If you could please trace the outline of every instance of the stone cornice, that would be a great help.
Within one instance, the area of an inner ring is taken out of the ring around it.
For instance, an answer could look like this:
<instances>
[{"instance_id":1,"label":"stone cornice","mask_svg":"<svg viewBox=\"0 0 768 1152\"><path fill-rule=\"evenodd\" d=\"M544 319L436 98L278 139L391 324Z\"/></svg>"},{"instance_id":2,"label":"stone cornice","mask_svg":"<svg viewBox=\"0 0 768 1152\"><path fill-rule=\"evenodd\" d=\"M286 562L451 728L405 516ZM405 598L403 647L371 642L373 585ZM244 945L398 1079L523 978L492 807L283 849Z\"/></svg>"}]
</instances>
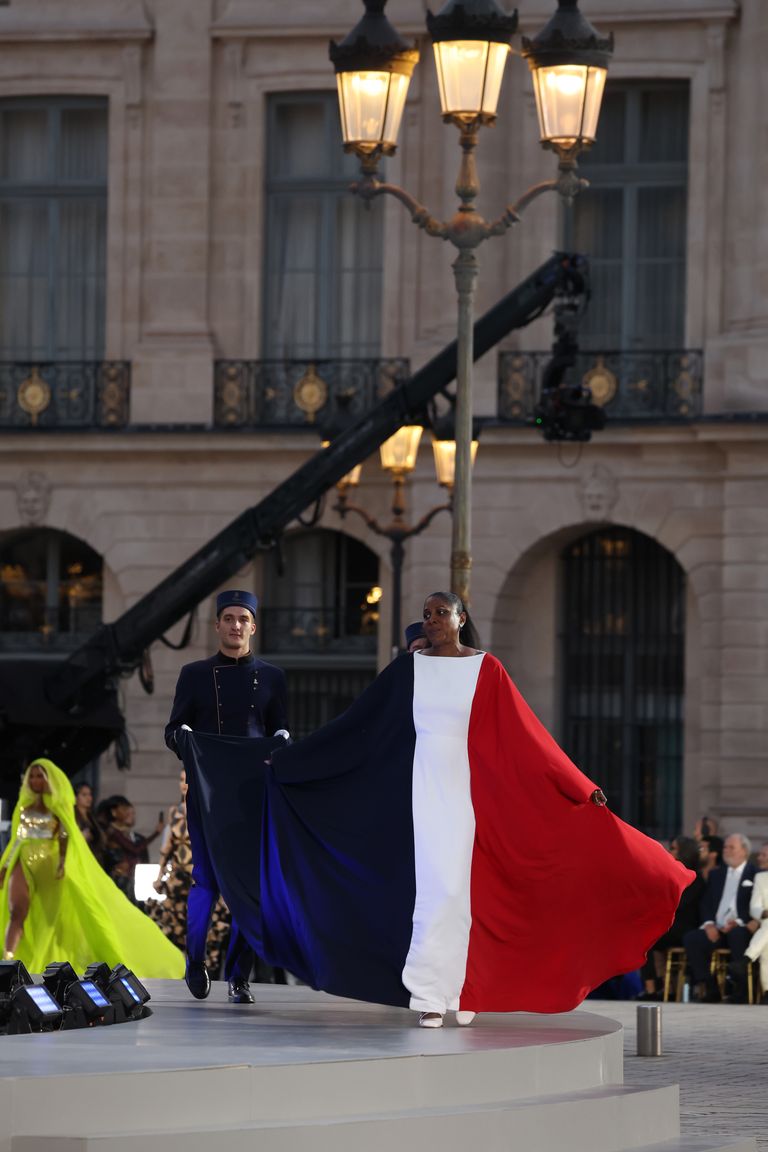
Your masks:
<instances>
[{"instance_id":1,"label":"stone cornice","mask_svg":"<svg viewBox=\"0 0 768 1152\"><path fill-rule=\"evenodd\" d=\"M152 39L155 31L142 0L80 0L75 4L64 5L58 0L27 0L0 9L0 43L19 42L146 41Z\"/></svg>"},{"instance_id":2,"label":"stone cornice","mask_svg":"<svg viewBox=\"0 0 768 1152\"><path fill-rule=\"evenodd\" d=\"M615 25L627 24L640 25L649 23L692 22L700 23L736 21L740 13L740 0L638 0L585 0L581 6L591 23L595 24L600 31ZM527 27L540 22L549 5L526 3L520 1L520 25Z\"/></svg>"},{"instance_id":3,"label":"stone cornice","mask_svg":"<svg viewBox=\"0 0 768 1152\"><path fill-rule=\"evenodd\" d=\"M317 20L315 5L309 19L289 22L279 6L253 4L253 0L230 0L223 13L211 26L211 37L219 39L275 38L310 39L344 36L349 29L348 25L356 19L357 8L351 5L346 16L334 15L324 20ZM601 30L621 25L685 23L727 23L737 20L740 12L740 0L631 0L588 0L588 18ZM412 37L426 34L423 7L418 0L411 0L408 14L403 16L402 10L389 16L402 36ZM522 0L518 5L506 4L507 8L518 6L520 10L520 28L528 31L541 25L551 14L552 0Z\"/></svg>"}]
</instances>

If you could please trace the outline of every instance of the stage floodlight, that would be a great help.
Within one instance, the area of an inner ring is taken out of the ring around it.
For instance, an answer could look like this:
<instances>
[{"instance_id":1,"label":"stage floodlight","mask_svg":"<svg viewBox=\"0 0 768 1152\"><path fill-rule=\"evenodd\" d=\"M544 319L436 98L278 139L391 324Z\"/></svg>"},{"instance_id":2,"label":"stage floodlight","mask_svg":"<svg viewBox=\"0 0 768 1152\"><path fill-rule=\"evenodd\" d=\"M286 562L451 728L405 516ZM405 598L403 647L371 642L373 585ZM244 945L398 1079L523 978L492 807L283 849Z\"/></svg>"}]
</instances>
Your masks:
<instances>
[{"instance_id":1,"label":"stage floodlight","mask_svg":"<svg viewBox=\"0 0 768 1152\"><path fill-rule=\"evenodd\" d=\"M32 979L22 962L14 960L0 962L0 1028L4 1028L9 1020L11 1015L13 1004L13 995L19 987L32 984Z\"/></svg>"},{"instance_id":2,"label":"stage floodlight","mask_svg":"<svg viewBox=\"0 0 768 1152\"><path fill-rule=\"evenodd\" d=\"M70 963L66 962L51 962L43 972L43 983L59 1004L64 1005L66 1001L66 995L70 986L78 981L79 977Z\"/></svg>"},{"instance_id":3,"label":"stage floodlight","mask_svg":"<svg viewBox=\"0 0 768 1152\"><path fill-rule=\"evenodd\" d=\"M77 1017L83 1016L86 1026L114 1023L115 1015L114 1008L101 990L92 980L85 979L72 982L67 989L64 1002L65 1009L72 1009Z\"/></svg>"},{"instance_id":4,"label":"stage floodlight","mask_svg":"<svg viewBox=\"0 0 768 1152\"><path fill-rule=\"evenodd\" d=\"M19 985L13 993L11 1011L7 1029L9 1034L21 1034L47 1032L57 1030L61 1025L63 1017L62 1008L45 986L31 983Z\"/></svg>"},{"instance_id":5,"label":"stage floodlight","mask_svg":"<svg viewBox=\"0 0 768 1152\"><path fill-rule=\"evenodd\" d=\"M0 999L9 998L18 986L33 984L32 979L22 961L10 960L8 961L0 961Z\"/></svg>"},{"instance_id":6,"label":"stage floodlight","mask_svg":"<svg viewBox=\"0 0 768 1152\"><path fill-rule=\"evenodd\" d=\"M117 976L110 984L105 994L114 1007L116 1023L140 1020L152 1014L151 1009L143 1004L141 997L131 985L130 981L125 976Z\"/></svg>"},{"instance_id":7,"label":"stage floodlight","mask_svg":"<svg viewBox=\"0 0 768 1152\"><path fill-rule=\"evenodd\" d=\"M107 995L111 971L108 965L103 962L92 962L85 970L83 979L92 980L106 996Z\"/></svg>"},{"instance_id":8,"label":"stage floodlight","mask_svg":"<svg viewBox=\"0 0 768 1152\"><path fill-rule=\"evenodd\" d=\"M150 993L133 972L124 965L120 964L113 969L110 978L110 987L118 980L124 987L129 988L133 996L138 998L138 1002L143 1005L151 999Z\"/></svg>"},{"instance_id":9,"label":"stage floodlight","mask_svg":"<svg viewBox=\"0 0 768 1152\"><path fill-rule=\"evenodd\" d=\"M120 1023L139 1020L151 1014L151 1009L144 1006L150 994L126 966L118 964L113 971L104 963L94 962L88 966L84 974L84 979L93 981L114 1008L114 1023Z\"/></svg>"}]
</instances>

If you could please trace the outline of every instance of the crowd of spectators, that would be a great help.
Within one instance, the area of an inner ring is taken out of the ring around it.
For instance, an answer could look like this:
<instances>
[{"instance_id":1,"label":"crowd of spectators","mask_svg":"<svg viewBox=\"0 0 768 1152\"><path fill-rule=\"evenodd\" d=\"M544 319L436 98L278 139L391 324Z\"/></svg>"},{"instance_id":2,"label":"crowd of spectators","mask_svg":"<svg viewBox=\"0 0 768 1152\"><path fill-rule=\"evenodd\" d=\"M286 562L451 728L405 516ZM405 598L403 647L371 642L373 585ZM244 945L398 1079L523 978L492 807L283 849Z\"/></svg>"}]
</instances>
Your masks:
<instances>
[{"instance_id":1,"label":"crowd of spectators","mask_svg":"<svg viewBox=\"0 0 768 1152\"><path fill-rule=\"evenodd\" d=\"M696 878L683 895L673 924L650 952L642 973L643 989L637 998L647 1000L662 1000L665 963L670 948L685 948L686 976L692 1002L747 1003L749 966L757 962L760 971L752 970L752 987L758 991L761 1003L768 1004L768 841L755 852L748 837L739 831L723 837L719 835L717 822L712 817L704 817L696 824L693 837L676 837L669 850L696 874Z\"/></svg>"}]
</instances>

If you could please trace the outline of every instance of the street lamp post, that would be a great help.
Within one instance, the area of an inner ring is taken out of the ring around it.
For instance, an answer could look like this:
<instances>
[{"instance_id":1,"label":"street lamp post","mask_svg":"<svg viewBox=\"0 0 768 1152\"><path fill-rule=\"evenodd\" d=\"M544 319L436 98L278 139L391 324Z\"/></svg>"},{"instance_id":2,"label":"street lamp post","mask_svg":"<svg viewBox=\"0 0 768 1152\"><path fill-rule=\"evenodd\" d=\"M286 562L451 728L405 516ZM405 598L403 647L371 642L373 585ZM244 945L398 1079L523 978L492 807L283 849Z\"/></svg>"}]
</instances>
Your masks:
<instances>
[{"instance_id":1,"label":"street lamp post","mask_svg":"<svg viewBox=\"0 0 768 1152\"><path fill-rule=\"evenodd\" d=\"M504 68L518 16L505 13L494 0L449 0L435 16L428 12L427 28L433 42L443 119L459 127L461 160L455 189L461 203L452 219L441 222L403 188L378 179L379 158L394 154L408 87L419 53L399 36L384 14L385 0L364 0L365 15L341 43L331 42L329 54L336 71L344 148L361 159L361 179L351 188L366 201L388 193L408 208L413 222L431 236L450 241L459 252L453 266L458 301L455 476L451 552L451 587L468 605L471 573L471 469L474 295L478 271L476 249L488 238L505 233L534 199L548 190L570 199L587 184L576 172L578 154L593 143L613 38L603 39L578 11L578 0L558 0L558 10L540 34L523 42L523 52L532 71L543 146L558 153L558 177L533 186L495 220L488 223L475 208L479 187L475 158L479 127L494 123Z\"/></svg>"},{"instance_id":2,"label":"street lamp post","mask_svg":"<svg viewBox=\"0 0 768 1152\"><path fill-rule=\"evenodd\" d=\"M344 476L336 485L339 495L334 509L343 519L349 512L357 514L372 532L389 540L391 545L392 582L391 635L393 656L401 646L402 610L402 575L406 541L424 531L440 512L451 510L451 500L432 508L417 523L410 525L405 521L405 478L414 468L423 429L419 426L403 426L380 447L382 465L392 476L394 488L392 507L392 520L387 524L382 524L364 508L348 499L349 490L359 484L359 469ZM453 463L455 448L454 441L434 439L433 443L437 481L443 486L452 491L455 477ZM477 441L472 442L472 460L476 452Z\"/></svg>"}]
</instances>

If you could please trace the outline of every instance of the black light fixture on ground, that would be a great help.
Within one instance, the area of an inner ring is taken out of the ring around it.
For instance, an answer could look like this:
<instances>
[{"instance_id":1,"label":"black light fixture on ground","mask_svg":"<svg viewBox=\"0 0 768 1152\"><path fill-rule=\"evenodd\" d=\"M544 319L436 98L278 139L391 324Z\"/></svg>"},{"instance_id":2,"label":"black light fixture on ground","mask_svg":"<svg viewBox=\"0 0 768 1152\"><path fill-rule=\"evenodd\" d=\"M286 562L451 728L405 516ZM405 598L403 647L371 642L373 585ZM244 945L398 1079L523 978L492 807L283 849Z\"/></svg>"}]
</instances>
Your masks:
<instances>
[{"instance_id":1,"label":"black light fixture on ground","mask_svg":"<svg viewBox=\"0 0 768 1152\"><path fill-rule=\"evenodd\" d=\"M22 962L13 960L0 962L0 1032L13 1035L56 1030L61 1024L62 1008L46 987L35 984Z\"/></svg>"},{"instance_id":2,"label":"black light fixture on ground","mask_svg":"<svg viewBox=\"0 0 768 1152\"><path fill-rule=\"evenodd\" d=\"M12 1007L6 1030L10 1034L15 1035L56 1031L62 1026L63 1010L45 986L31 983L18 986L12 997Z\"/></svg>"},{"instance_id":3,"label":"black light fixture on ground","mask_svg":"<svg viewBox=\"0 0 768 1152\"><path fill-rule=\"evenodd\" d=\"M32 980L23 963L16 960L5 960L0 962L0 1030L6 1030L13 1008L13 997L16 990L20 987L32 984Z\"/></svg>"},{"instance_id":4,"label":"black light fixture on ground","mask_svg":"<svg viewBox=\"0 0 768 1152\"><path fill-rule=\"evenodd\" d=\"M378 179L378 158L394 153L408 84L419 53L401 38L384 15L385 0L364 0L365 15L343 41L329 45L336 73L345 150L355 152L361 160L362 178L352 189L367 201L381 194L393 195L408 209L415 224L434 237L450 241L459 251L453 266L458 300L455 481L451 554L451 589L469 603L471 563L471 463L474 294L478 270L476 251L481 243L518 223L523 210L542 193L553 190L569 200L587 183L576 175L577 155L593 142L613 39L603 39L579 13L577 0L559 0L558 11L540 35L522 43L532 71L543 146L555 150L560 164L557 178L533 186L491 223L484 220L475 207L479 186L474 155L480 126L494 124L505 64L518 16L504 12L494 0L449 0L436 15L428 14L427 27L434 46L443 119L458 126L462 153L456 189L461 204L452 219L441 222L403 188Z\"/></svg>"},{"instance_id":5,"label":"black light fixture on ground","mask_svg":"<svg viewBox=\"0 0 768 1152\"><path fill-rule=\"evenodd\" d=\"M65 1012L64 1027L76 1027L113 1024L115 1020L115 1009L102 991L92 980L84 979L75 982L68 987L63 1005Z\"/></svg>"},{"instance_id":6,"label":"black light fixture on ground","mask_svg":"<svg viewBox=\"0 0 768 1152\"><path fill-rule=\"evenodd\" d=\"M105 963L94 962L88 966L84 974L84 979L93 981L114 1008L114 1023L120 1023L144 1019L152 1014L152 1010L145 1005L150 998L150 994L132 972L123 965L117 965L113 970Z\"/></svg>"},{"instance_id":7,"label":"black light fixture on ground","mask_svg":"<svg viewBox=\"0 0 768 1152\"><path fill-rule=\"evenodd\" d=\"M70 985L76 982L79 978L75 970L69 962L62 961L49 963L43 973L43 983L60 1005L64 1004L67 991Z\"/></svg>"},{"instance_id":8,"label":"black light fixture on ground","mask_svg":"<svg viewBox=\"0 0 768 1152\"><path fill-rule=\"evenodd\" d=\"M64 1015L62 1026L65 1030L101 1024L111 1024L115 1022L115 1013L109 1001L97 984L87 976L81 980L69 962L53 962L47 966L43 974L43 983L63 1009Z\"/></svg>"},{"instance_id":9,"label":"black light fixture on ground","mask_svg":"<svg viewBox=\"0 0 768 1152\"><path fill-rule=\"evenodd\" d=\"M396 433L380 446L381 466L391 474L394 486L391 522L383 525L363 507L349 501L348 492L358 484L360 475L359 468L354 476L348 474L336 485L339 495L334 509L343 519L350 511L362 518L370 530L390 541L392 570L391 639L393 655L402 647L402 573L406 541L424 531L438 514L451 508L450 500L433 508L412 525L405 521L405 478L415 467L419 445L423 431L421 426L402 426ZM449 460L444 463L442 473L438 472L438 482L450 488L454 479Z\"/></svg>"},{"instance_id":10,"label":"black light fixture on ground","mask_svg":"<svg viewBox=\"0 0 768 1152\"><path fill-rule=\"evenodd\" d=\"M132 999L143 1006L151 999L150 993L136 975L124 965L118 964L113 968L109 979L108 990L114 986L119 985L128 990ZM146 1009L146 1015L151 1014L151 1010Z\"/></svg>"}]
</instances>

